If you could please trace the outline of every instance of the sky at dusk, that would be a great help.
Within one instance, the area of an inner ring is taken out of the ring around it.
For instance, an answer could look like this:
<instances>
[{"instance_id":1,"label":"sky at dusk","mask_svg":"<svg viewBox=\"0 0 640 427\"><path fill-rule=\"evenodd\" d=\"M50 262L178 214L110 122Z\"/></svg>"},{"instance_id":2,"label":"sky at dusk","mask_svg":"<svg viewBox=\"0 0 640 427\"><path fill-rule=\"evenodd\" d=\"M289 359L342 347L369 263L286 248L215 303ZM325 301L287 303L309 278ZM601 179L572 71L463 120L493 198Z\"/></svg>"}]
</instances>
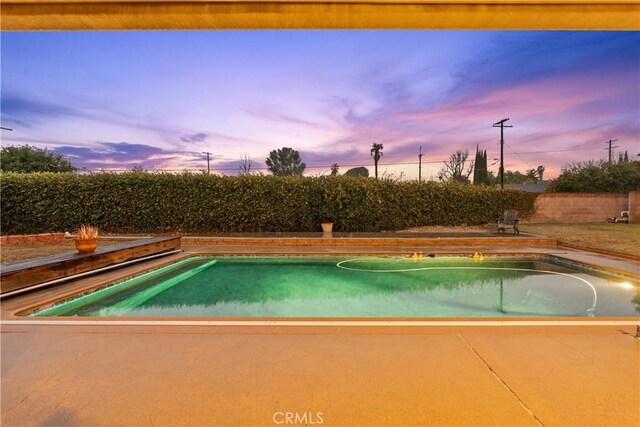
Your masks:
<instances>
[{"instance_id":1,"label":"sky at dusk","mask_svg":"<svg viewBox=\"0 0 640 427\"><path fill-rule=\"evenodd\" d=\"M341 173L354 166L366 166L374 173L370 150L373 142L385 144L379 171L414 180L418 172L418 149L422 145L424 178L435 177L444 159L456 150L468 149L472 160L477 146L488 151L489 165L499 154L499 131L491 124L508 116L513 127L505 130L505 169L525 171L543 164L546 168L545 178L554 178L566 162L606 158L605 140L618 139L616 152L627 150L635 159L640 150L640 32L464 31L277 31L3 32L1 37L1 125L15 130L2 132L2 146L29 144L63 153L77 166L90 170L143 168L182 171L207 169L203 151L212 152L212 172L232 175L238 172L239 159L245 155L252 159L252 170L266 172L265 160L270 150L286 146L299 150L310 174L328 173L332 163L339 163ZM497 173L497 163L489 168Z\"/></svg>"}]
</instances>

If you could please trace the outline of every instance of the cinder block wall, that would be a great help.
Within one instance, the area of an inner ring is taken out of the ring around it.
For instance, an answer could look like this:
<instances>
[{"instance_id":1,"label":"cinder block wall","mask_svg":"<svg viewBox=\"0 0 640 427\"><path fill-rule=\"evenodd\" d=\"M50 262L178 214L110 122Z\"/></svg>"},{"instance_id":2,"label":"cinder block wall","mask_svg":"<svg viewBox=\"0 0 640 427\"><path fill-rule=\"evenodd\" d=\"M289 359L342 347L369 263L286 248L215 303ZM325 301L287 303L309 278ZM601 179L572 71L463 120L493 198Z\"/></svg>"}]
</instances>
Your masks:
<instances>
[{"instance_id":1,"label":"cinder block wall","mask_svg":"<svg viewBox=\"0 0 640 427\"><path fill-rule=\"evenodd\" d=\"M543 193L538 196L535 203L535 212L531 217L527 218L527 222L605 222L608 217L619 216L621 211L629 209L629 195L614 193ZM635 193L639 193L636 197L636 213L639 210L637 205L640 201L640 192Z\"/></svg>"},{"instance_id":2,"label":"cinder block wall","mask_svg":"<svg viewBox=\"0 0 640 427\"><path fill-rule=\"evenodd\" d=\"M629 192L629 223L640 224L640 191Z\"/></svg>"}]
</instances>

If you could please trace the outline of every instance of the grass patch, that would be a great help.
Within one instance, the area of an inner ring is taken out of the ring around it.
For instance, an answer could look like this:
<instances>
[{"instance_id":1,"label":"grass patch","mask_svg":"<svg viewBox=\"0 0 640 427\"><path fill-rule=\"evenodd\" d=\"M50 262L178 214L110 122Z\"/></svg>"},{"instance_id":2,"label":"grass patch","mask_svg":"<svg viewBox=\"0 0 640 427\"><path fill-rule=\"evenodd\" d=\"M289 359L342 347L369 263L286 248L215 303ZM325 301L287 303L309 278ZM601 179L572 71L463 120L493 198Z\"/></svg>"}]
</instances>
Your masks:
<instances>
[{"instance_id":1,"label":"grass patch","mask_svg":"<svg viewBox=\"0 0 640 427\"><path fill-rule=\"evenodd\" d=\"M640 224L606 223L565 223L561 224L555 223L526 223L520 225L520 229L524 232L545 235L556 239L562 243L567 243L582 246L587 248L604 250L622 254L637 256L639 255L638 250L640 246Z\"/></svg>"},{"instance_id":2,"label":"grass patch","mask_svg":"<svg viewBox=\"0 0 640 427\"><path fill-rule=\"evenodd\" d=\"M0 249L0 260L2 264L7 264L30 260L38 258L76 252L74 240L69 240L61 243L46 243L20 244L2 245ZM100 239L98 245L101 247L124 243L126 240L116 239Z\"/></svg>"}]
</instances>

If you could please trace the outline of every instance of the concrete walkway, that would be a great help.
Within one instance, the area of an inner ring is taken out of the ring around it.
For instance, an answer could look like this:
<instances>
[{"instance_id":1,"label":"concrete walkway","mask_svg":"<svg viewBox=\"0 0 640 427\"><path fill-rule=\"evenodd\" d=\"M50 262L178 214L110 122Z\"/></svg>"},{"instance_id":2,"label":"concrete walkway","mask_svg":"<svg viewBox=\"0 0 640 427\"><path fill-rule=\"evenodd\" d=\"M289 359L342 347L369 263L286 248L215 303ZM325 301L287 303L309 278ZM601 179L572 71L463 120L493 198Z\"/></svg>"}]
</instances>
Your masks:
<instances>
[{"instance_id":1,"label":"concrete walkway","mask_svg":"<svg viewBox=\"0 0 640 427\"><path fill-rule=\"evenodd\" d=\"M452 425L504 426L521 425L565 425L636 426L640 424L639 342L633 327L381 328L332 328L162 327L38 327L4 326L2 336L2 426L54 425L75 426L176 426L180 425L251 426L278 425L286 412L293 412L324 425Z\"/></svg>"},{"instance_id":2,"label":"concrete walkway","mask_svg":"<svg viewBox=\"0 0 640 427\"><path fill-rule=\"evenodd\" d=\"M470 426L557 425L640 426L640 346L635 326L370 326L287 326L47 325L12 323L16 310L164 262L157 260L2 301L1 368L2 426L56 425L61 426L178 426L185 425L214 426L325 425L373 426L386 425L418 426L423 425ZM343 248L205 247L189 246L188 253L388 253L389 248ZM553 253L577 261L595 263L631 273L638 272L638 263L556 248L472 248L480 252ZM425 248L392 248L399 253L426 252ZM438 251L463 254L471 249L450 247Z\"/></svg>"}]
</instances>

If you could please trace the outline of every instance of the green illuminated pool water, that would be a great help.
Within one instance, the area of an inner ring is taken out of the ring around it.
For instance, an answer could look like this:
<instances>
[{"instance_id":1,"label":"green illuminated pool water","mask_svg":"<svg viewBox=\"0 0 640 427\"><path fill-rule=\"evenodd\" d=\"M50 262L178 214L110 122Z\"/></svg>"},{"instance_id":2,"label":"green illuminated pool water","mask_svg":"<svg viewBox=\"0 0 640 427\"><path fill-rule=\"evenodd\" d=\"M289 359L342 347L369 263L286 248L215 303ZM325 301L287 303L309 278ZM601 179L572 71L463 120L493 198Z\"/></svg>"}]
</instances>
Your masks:
<instances>
[{"instance_id":1,"label":"green illuminated pool water","mask_svg":"<svg viewBox=\"0 0 640 427\"><path fill-rule=\"evenodd\" d=\"M639 282L555 263L553 259L489 257L480 260L461 257L443 257L418 259L385 257L277 257L230 256L226 257L194 257L34 312L34 316L246 317L413 317L481 317L586 316L615 317L638 316L640 308L640 286Z\"/></svg>"}]
</instances>

